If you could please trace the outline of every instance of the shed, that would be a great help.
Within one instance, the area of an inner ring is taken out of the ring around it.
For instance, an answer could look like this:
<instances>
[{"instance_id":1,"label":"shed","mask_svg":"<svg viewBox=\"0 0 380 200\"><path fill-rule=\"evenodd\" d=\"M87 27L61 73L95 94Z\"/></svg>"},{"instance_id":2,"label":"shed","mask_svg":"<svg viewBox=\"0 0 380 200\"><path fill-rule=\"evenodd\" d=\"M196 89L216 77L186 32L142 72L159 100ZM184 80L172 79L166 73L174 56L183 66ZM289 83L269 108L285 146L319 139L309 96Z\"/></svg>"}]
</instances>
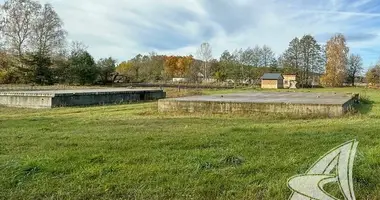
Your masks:
<instances>
[{"instance_id":1,"label":"shed","mask_svg":"<svg viewBox=\"0 0 380 200\"><path fill-rule=\"evenodd\" d=\"M293 85L295 86L297 78L296 74L283 74L284 82L284 88L289 88Z\"/></svg>"},{"instance_id":2,"label":"shed","mask_svg":"<svg viewBox=\"0 0 380 200\"><path fill-rule=\"evenodd\" d=\"M261 78L261 88L272 89L280 89L284 88L284 78L281 73L265 73Z\"/></svg>"}]
</instances>

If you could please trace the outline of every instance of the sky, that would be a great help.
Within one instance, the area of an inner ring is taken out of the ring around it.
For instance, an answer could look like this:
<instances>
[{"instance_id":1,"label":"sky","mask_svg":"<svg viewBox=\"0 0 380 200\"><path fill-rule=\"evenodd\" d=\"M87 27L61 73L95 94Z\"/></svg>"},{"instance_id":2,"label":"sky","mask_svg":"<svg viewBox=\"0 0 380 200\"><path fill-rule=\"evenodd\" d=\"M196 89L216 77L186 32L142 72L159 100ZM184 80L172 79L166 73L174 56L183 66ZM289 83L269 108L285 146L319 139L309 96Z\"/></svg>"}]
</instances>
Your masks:
<instances>
[{"instance_id":1,"label":"sky","mask_svg":"<svg viewBox=\"0 0 380 200\"><path fill-rule=\"evenodd\" d=\"M270 46L278 56L283 53L294 37L301 37L306 34L311 34L323 45L334 33L343 33L346 37L351 53L360 54L363 58L365 67L375 64L380 57L380 2L376 0L220 0L40 0L41 3L51 3L64 22L64 26L69 34L67 39L81 41L87 45L90 53L97 59L112 56L119 61L128 60L140 53L145 54L154 51L160 54L187 55L195 55L197 49L202 42L207 42L212 46L214 58L219 58L223 51L265 45Z\"/></svg>"}]
</instances>

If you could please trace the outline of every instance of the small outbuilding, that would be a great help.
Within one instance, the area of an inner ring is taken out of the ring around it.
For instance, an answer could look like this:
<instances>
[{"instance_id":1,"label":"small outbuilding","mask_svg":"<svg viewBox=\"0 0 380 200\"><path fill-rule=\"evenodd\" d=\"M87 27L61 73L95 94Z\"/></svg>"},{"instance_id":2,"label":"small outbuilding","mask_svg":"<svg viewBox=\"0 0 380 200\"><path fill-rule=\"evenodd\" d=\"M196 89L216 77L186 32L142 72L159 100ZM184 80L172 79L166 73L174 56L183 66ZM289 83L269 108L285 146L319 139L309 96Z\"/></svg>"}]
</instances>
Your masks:
<instances>
[{"instance_id":1,"label":"small outbuilding","mask_svg":"<svg viewBox=\"0 0 380 200\"><path fill-rule=\"evenodd\" d=\"M296 74L283 74L284 82L284 88L290 88L294 89L296 86L297 81L296 83L297 78Z\"/></svg>"},{"instance_id":2,"label":"small outbuilding","mask_svg":"<svg viewBox=\"0 0 380 200\"><path fill-rule=\"evenodd\" d=\"M281 73L265 73L261 78L261 88L270 89L280 89L284 88L284 78Z\"/></svg>"}]
</instances>

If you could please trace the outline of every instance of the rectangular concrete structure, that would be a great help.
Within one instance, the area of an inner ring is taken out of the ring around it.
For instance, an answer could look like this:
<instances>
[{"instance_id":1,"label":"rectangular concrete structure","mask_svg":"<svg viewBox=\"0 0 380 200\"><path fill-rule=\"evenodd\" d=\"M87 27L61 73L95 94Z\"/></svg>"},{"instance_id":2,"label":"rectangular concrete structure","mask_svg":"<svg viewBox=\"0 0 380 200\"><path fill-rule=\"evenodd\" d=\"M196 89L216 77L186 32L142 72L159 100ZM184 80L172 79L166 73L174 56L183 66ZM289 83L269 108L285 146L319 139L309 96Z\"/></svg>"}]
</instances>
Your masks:
<instances>
[{"instance_id":1,"label":"rectangular concrete structure","mask_svg":"<svg viewBox=\"0 0 380 200\"><path fill-rule=\"evenodd\" d=\"M94 89L72 90L57 90L35 91L0 91L0 105L12 107L35 108L49 108L71 106L79 106L98 105L115 104L144 101L155 100L165 98L166 94L163 90L155 89L136 89L114 88L106 88L102 89Z\"/></svg>"},{"instance_id":2,"label":"rectangular concrete structure","mask_svg":"<svg viewBox=\"0 0 380 200\"><path fill-rule=\"evenodd\" d=\"M245 93L218 95L185 97L172 99L163 99L158 101L158 108L160 112L187 112L192 113L196 112L201 113L244 113L251 114L259 112L264 113L272 112L277 113L290 113L300 115L325 115L333 117L342 115L354 107L353 106L358 97L357 95L347 94L323 93L311 93L279 92L256 92L252 93Z\"/></svg>"}]
</instances>

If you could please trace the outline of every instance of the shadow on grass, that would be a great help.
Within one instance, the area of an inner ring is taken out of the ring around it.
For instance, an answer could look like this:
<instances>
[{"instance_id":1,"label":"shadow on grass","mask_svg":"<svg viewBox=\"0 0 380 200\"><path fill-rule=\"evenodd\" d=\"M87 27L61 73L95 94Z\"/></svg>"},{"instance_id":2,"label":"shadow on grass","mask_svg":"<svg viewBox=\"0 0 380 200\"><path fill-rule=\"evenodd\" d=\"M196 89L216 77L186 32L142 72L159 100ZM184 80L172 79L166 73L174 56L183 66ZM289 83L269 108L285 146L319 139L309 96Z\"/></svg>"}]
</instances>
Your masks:
<instances>
[{"instance_id":1,"label":"shadow on grass","mask_svg":"<svg viewBox=\"0 0 380 200\"><path fill-rule=\"evenodd\" d=\"M373 107L373 105L375 102L366 97L361 97L360 100L360 102L356 105L355 106L359 113L362 114L366 114L370 113Z\"/></svg>"}]
</instances>

